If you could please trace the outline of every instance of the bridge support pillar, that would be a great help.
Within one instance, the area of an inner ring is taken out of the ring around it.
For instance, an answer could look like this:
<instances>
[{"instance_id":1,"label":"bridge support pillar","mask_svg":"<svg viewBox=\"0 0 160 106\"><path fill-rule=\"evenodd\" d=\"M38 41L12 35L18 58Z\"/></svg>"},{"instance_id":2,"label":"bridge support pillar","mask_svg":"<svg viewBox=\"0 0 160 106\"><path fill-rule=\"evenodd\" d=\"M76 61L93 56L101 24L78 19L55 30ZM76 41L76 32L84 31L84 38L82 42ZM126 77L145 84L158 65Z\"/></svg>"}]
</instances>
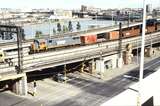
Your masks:
<instances>
[{"instance_id":1,"label":"bridge support pillar","mask_svg":"<svg viewBox=\"0 0 160 106\"><path fill-rule=\"evenodd\" d=\"M103 59L98 59L100 60L96 60L96 72L99 73L104 73L105 67Z\"/></svg>"},{"instance_id":2,"label":"bridge support pillar","mask_svg":"<svg viewBox=\"0 0 160 106\"><path fill-rule=\"evenodd\" d=\"M27 85L27 78L26 74L23 74L25 75L20 78L16 79L16 80L12 87L13 92L17 94L18 95L27 95L27 90L28 92L27 88L28 90Z\"/></svg>"},{"instance_id":3,"label":"bridge support pillar","mask_svg":"<svg viewBox=\"0 0 160 106\"><path fill-rule=\"evenodd\" d=\"M83 61L80 69L81 74L83 71L84 73L84 67L85 65Z\"/></svg>"},{"instance_id":4,"label":"bridge support pillar","mask_svg":"<svg viewBox=\"0 0 160 106\"><path fill-rule=\"evenodd\" d=\"M153 56L155 52L152 47L149 47L145 48L145 56L148 57L152 57Z\"/></svg>"},{"instance_id":5,"label":"bridge support pillar","mask_svg":"<svg viewBox=\"0 0 160 106\"><path fill-rule=\"evenodd\" d=\"M122 58L118 58L117 61L117 66L118 68L122 68L123 64L123 58L121 57Z\"/></svg>"},{"instance_id":6,"label":"bridge support pillar","mask_svg":"<svg viewBox=\"0 0 160 106\"><path fill-rule=\"evenodd\" d=\"M115 55L112 55L104 57L101 59L96 60L96 70L95 68L96 73L103 73L108 70L109 72L110 69L114 69L118 67L118 68L121 67L122 67L123 63L123 59L118 57L118 54L113 54Z\"/></svg>"},{"instance_id":7,"label":"bridge support pillar","mask_svg":"<svg viewBox=\"0 0 160 106\"><path fill-rule=\"evenodd\" d=\"M91 74L94 74L95 72L95 62L93 58L89 63L89 70Z\"/></svg>"}]
</instances>

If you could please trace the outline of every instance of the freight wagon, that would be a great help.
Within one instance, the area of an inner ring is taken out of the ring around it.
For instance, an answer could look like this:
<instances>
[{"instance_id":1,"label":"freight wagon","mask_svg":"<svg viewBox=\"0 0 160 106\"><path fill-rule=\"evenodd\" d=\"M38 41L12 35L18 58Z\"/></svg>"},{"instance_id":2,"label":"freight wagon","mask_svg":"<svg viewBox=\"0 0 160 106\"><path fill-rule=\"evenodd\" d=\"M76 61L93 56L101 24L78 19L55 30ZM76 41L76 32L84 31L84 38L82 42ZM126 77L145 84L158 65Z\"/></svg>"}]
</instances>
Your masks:
<instances>
[{"instance_id":1,"label":"freight wagon","mask_svg":"<svg viewBox=\"0 0 160 106\"><path fill-rule=\"evenodd\" d=\"M112 31L107 33L106 34L106 38L105 36L106 40L114 40L119 39L119 31Z\"/></svg>"},{"instance_id":2,"label":"freight wagon","mask_svg":"<svg viewBox=\"0 0 160 106\"><path fill-rule=\"evenodd\" d=\"M123 38L130 37L138 36L140 33L140 28L138 27L133 27L123 30L122 31L122 36Z\"/></svg>"},{"instance_id":3,"label":"freight wagon","mask_svg":"<svg viewBox=\"0 0 160 106\"><path fill-rule=\"evenodd\" d=\"M82 45L87 44L92 44L97 42L97 35L82 35L84 36L80 36L81 43Z\"/></svg>"},{"instance_id":4,"label":"freight wagon","mask_svg":"<svg viewBox=\"0 0 160 106\"><path fill-rule=\"evenodd\" d=\"M155 25L151 26L146 26L146 33L151 33L156 31L156 29Z\"/></svg>"},{"instance_id":5,"label":"freight wagon","mask_svg":"<svg viewBox=\"0 0 160 106\"><path fill-rule=\"evenodd\" d=\"M160 19L158 22L157 20L156 26L156 30L159 31L160 31Z\"/></svg>"},{"instance_id":6,"label":"freight wagon","mask_svg":"<svg viewBox=\"0 0 160 106\"><path fill-rule=\"evenodd\" d=\"M156 28L157 31L160 31L160 24L158 24Z\"/></svg>"}]
</instances>

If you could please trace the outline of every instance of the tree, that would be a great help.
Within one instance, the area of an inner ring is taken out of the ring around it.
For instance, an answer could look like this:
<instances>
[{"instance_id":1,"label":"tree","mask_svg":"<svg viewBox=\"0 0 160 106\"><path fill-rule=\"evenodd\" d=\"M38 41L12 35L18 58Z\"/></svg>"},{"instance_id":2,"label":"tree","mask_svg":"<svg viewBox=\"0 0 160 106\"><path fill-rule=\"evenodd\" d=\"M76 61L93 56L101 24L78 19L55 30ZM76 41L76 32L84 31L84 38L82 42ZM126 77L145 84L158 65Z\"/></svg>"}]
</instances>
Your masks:
<instances>
[{"instance_id":1,"label":"tree","mask_svg":"<svg viewBox=\"0 0 160 106\"><path fill-rule=\"evenodd\" d=\"M73 32L71 31L73 31L72 22L70 20L68 26L69 31Z\"/></svg>"},{"instance_id":2,"label":"tree","mask_svg":"<svg viewBox=\"0 0 160 106\"><path fill-rule=\"evenodd\" d=\"M60 32L62 31L61 26L61 24L59 23L57 23L57 31Z\"/></svg>"},{"instance_id":3,"label":"tree","mask_svg":"<svg viewBox=\"0 0 160 106\"><path fill-rule=\"evenodd\" d=\"M40 31L36 31L35 38L40 38L42 36L42 32Z\"/></svg>"},{"instance_id":4,"label":"tree","mask_svg":"<svg viewBox=\"0 0 160 106\"><path fill-rule=\"evenodd\" d=\"M22 40L25 40L25 36L26 36L24 32L24 29L22 27Z\"/></svg>"},{"instance_id":5,"label":"tree","mask_svg":"<svg viewBox=\"0 0 160 106\"><path fill-rule=\"evenodd\" d=\"M63 25L63 33L65 33L66 32L65 25Z\"/></svg>"},{"instance_id":6,"label":"tree","mask_svg":"<svg viewBox=\"0 0 160 106\"><path fill-rule=\"evenodd\" d=\"M76 29L79 30L81 29L81 26L79 22L77 22L77 26Z\"/></svg>"},{"instance_id":7,"label":"tree","mask_svg":"<svg viewBox=\"0 0 160 106\"><path fill-rule=\"evenodd\" d=\"M67 26L63 25L63 33L68 32L68 30Z\"/></svg>"},{"instance_id":8,"label":"tree","mask_svg":"<svg viewBox=\"0 0 160 106\"><path fill-rule=\"evenodd\" d=\"M53 34L56 34L56 31L54 27L53 30Z\"/></svg>"}]
</instances>

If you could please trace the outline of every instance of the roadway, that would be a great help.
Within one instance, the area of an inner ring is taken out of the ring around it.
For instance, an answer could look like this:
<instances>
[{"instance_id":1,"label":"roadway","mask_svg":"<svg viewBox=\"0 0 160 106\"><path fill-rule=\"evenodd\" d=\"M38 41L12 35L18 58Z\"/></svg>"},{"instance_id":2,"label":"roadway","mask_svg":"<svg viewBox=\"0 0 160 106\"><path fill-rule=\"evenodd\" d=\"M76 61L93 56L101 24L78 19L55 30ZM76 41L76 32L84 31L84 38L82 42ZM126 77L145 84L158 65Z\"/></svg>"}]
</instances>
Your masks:
<instances>
[{"instance_id":1,"label":"roadway","mask_svg":"<svg viewBox=\"0 0 160 106\"><path fill-rule=\"evenodd\" d=\"M137 78L138 76L139 75L134 73L138 73L139 68L137 67L129 72L114 78L108 81L103 81L99 79L93 78L92 79L92 80L86 78L80 77L75 77L74 80L70 80L66 83L73 86L74 87L68 87L65 83L63 88L62 83L58 85L62 88L54 89L53 90L53 86L58 86L48 81L44 81L42 85L40 84L39 83L40 88L40 92L42 90L44 94L43 96L30 98L21 98L18 96L14 96L11 94L5 93L1 93L0 96L0 106L20 106L24 105L27 106L31 105L38 106L42 104L46 106L97 106L110 99L114 96L120 93L130 86L132 84L136 82L135 77ZM145 77L154 72L160 65L160 57L157 58L149 62L145 63L144 68L145 68L144 73ZM73 88L76 88L80 90L80 92L75 94L73 93L75 93ZM132 77L124 77L124 75L127 75ZM68 91L65 89L67 87Z\"/></svg>"}]
</instances>

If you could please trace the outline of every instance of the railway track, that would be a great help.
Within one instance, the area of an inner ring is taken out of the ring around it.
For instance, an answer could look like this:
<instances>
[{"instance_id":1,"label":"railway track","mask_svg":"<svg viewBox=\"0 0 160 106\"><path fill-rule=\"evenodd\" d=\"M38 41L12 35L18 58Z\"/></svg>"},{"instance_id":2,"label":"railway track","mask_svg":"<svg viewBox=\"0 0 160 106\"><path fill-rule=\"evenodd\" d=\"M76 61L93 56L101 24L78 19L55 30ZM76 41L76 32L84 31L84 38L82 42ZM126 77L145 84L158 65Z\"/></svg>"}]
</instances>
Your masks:
<instances>
[{"instance_id":1,"label":"railway track","mask_svg":"<svg viewBox=\"0 0 160 106\"><path fill-rule=\"evenodd\" d=\"M48 67L60 65L62 65L66 63L70 63L75 62L82 61L85 59L97 58L100 57L100 52L104 55L111 53L114 51L117 51L119 46L117 45L119 45L118 41L113 41L111 42L103 42L98 44L94 44L90 45L77 47L64 49L60 50L44 52L33 54L27 55L23 57L24 62L23 63L25 69L23 70L29 71L38 70L45 67L47 68ZM134 48L135 48L140 45L140 42L141 36L140 36L132 38L124 39L123 38L122 44L123 42L122 46L123 50L124 50L127 44L130 43L132 44ZM160 33L158 32L153 34L152 40L155 44L156 43L160 41ZM151 38L147 36L150 36L151 35L147 35L146 40L146 46L149 45L150 45L150 40ZM17 62L17 58L14 58L13 60L16 64Z\"/></svg>"}]
</instances>

